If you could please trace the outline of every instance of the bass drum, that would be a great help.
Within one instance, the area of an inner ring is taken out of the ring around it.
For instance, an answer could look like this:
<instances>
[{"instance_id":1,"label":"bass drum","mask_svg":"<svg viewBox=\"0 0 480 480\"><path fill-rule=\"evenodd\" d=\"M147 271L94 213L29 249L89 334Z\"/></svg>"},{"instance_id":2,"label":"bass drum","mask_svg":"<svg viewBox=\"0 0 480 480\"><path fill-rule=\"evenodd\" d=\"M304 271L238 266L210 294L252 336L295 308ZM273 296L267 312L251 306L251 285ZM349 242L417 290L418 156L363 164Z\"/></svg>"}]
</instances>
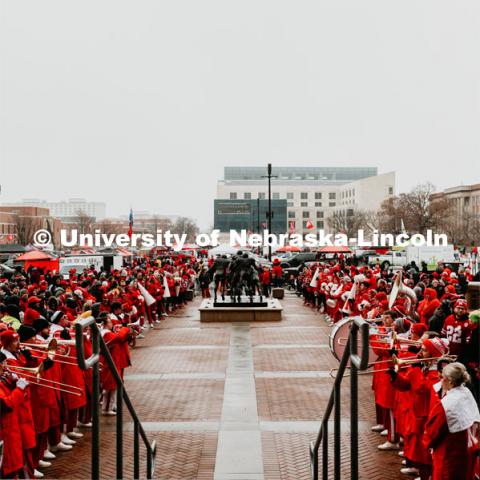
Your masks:
<instances>
[{"instance_id":1,"label":"bass drum","mask_svg":"<svg viewBox=\"0 0 480 480\"><path fill-rule=\"evenodd\" d=\"M332 329L329 338L329 343L330 349L335 358L340 362L346 347L351 327L355 317L347 317L337 322ZM378 359L378 355L373 350L369 344L369 364L370 364ZM360 332L358 332L357 337L358 342L357 353L361 354L362 342Z\"/></svg>"}]
</instances>

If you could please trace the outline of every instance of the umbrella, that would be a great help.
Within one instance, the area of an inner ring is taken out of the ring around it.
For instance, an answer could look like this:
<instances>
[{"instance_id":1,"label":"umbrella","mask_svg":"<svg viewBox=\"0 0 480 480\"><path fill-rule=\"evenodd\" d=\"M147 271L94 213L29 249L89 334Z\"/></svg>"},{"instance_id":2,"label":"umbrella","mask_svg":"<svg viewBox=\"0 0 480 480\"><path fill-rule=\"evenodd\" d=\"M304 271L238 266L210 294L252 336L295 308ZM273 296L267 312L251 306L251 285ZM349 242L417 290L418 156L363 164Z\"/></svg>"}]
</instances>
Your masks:
<instances>
[{"instance_id":1,"label":"umbrella","mask_svg":"<svg viewBox=\"0 0 480 480\"><path fill-rule=\"evenodd\" d=\"M53 257L45 252L36 250L31 251L21 255L14 260L16 261L49 261L53 259Z\"/></svg>"},{"instance_id":2,"label":"umbrella","mask_svg":"<svg viewBox=\"0 0 480 480\"><path fill-rule=\"evenodd\" d=\"M345 246L338 246L332 245L334 246L327 246L323 247L318 251L321 253L335 254L346 253L350 254L353 252L352 251L349 247Z\"/></svg>"},{"instance_id":3,"label":"umbrella","mask_svg":"<svg viewBox=\"0 0 480 480\"><path fill-rule=\"evenodd\" d=\"M278 252L282 253L285 252L299 252L301 251L300 247L296 246L288 245L284 245L286 246L281 247L275 251Z\"/></svg>"}]
</instances>

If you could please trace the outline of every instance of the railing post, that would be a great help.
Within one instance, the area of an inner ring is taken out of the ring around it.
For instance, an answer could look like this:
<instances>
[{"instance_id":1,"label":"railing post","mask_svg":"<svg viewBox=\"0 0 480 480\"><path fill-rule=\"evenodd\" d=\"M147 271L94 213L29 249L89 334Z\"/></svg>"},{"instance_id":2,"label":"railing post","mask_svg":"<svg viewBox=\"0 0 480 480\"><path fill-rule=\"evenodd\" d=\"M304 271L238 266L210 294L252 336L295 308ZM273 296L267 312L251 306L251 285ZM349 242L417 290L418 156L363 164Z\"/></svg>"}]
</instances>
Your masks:
<instances>
[{"instance_id":1,"label":"railing post","mask_svg":"<svg viewBox=\"0 0 480 480\"><path fill-rule=\"evenodd\" d=\"M92 365L92 447L91 451L92 459L91 474L92 480L100 480L100 474L99 467L100 463L99 458L100 442L99 438L100 434L99 413L99 398L100 390L99 367L98 361ZM91 328L92 342L92 351L94 356L99 354L100 346L99 331L95 328Z\"/></svg>"},{"instance_id":2,"label":"railing post","mask_svg":"<svg viewBox=\"0 0 480 480\"><path fill-rule=\"evenodd\" d=\"M322 449L322 476L323 480L328 480L328 456L329 452L328 433L328 420L323 423L322 442L323 442Z\"/></svg>"},{"instance_id":3,"label":"railing post","mask_svg":"<svg viewBox=\"0 0 480 480\"><path fill-rule=\"evenodd\" d=\"M340 480L341 468L341 422L341 406L340 402L341 392L341 382L335 382L334 389L334 480Z\"/></svg>"},{"instance_id":4,"label":"railing post","mask_svg":"<svg viewBox=\"0 0 480 480\"><path fill-rule=\"evenodd\" d=\"M134 421L134 439L133 437L134 446L133 444L134 450L134 480L139 480L140 476L139 459L139 428L138 423Z\"/></svg>"},{"instance_id":5,"label":"railing post","mask_svg":"<svg viewBox=\"0 0 480 480\"><path fill-rule=\"evenodd\" d=\"M351 479L358 479L358 371L356 363L352 361L350 366L351 368L350 372L351 376L350 394L351 410L350 415L351 445ZM352 326L351 334L350 353L352 358L357 355L357 338L358 326L354 323Z\"/></svg>"},{"instance_id":6,"label":"railing post","mask_svg":"<svg viewBox=\"0 0 480 480\"><path fill-rule=\"evenodd\" d=\"M153 458L151 454L150 450L147 449L147 479L151 479L153 475Z\"/></svg>"},{"instance_id":7,"label":"railing post","mask_svg":"<svg viewBox=\"0 0 480 480\"><path fill-rule=\"evenodd\" d=\"M116 478L119 480L123 480L123 385L118 383L116 393Z\"/></svg>"}]
</instances>

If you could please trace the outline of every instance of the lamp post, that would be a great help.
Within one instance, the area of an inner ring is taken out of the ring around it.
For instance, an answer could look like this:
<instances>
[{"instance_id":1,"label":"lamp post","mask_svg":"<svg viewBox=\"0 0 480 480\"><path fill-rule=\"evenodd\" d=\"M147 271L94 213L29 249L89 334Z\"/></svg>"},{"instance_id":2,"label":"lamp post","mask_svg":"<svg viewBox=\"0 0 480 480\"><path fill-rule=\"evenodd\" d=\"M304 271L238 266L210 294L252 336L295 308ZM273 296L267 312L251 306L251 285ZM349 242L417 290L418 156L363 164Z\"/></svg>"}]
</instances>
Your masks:
<instances>
[{"instance_id":1,"label":"lamp post","mask_svg":"<svg viewBox=\"0 0 480 480\"><path fill-rule=\"evenodd\" d=\"M267 214L268 222L268 230L269 234L271 233L272 221L271 197L271 179L274 178L279 178L276 176L272 175L272 165L269 163L267 167L267 174L266 176L262 176L262 178L267 178L268 180L268 210ZM269 243L268 252L268 257L269 261L271 261L272 253L271 246Z\"/></svg>"}]
</instances>

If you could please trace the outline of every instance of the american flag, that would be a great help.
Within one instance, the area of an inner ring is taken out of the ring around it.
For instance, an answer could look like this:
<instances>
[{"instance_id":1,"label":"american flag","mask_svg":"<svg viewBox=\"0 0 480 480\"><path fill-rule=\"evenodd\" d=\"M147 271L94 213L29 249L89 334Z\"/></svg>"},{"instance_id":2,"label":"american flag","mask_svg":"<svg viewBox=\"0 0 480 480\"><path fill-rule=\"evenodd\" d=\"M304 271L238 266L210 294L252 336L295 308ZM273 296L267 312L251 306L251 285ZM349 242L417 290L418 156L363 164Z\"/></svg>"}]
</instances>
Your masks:
<instances>
[{"instance_id":1,"label":"american flag","mask_svg":"<svg viewBox=\"0 0 480 480\"><path fill-rule=\"evenodd\" d=\"M131 238L133 231L133 224L134 222L133 217L133 213L132 209L130 209L129 218L129 225L128 236Z\"/></svg>"}]
</instances>

